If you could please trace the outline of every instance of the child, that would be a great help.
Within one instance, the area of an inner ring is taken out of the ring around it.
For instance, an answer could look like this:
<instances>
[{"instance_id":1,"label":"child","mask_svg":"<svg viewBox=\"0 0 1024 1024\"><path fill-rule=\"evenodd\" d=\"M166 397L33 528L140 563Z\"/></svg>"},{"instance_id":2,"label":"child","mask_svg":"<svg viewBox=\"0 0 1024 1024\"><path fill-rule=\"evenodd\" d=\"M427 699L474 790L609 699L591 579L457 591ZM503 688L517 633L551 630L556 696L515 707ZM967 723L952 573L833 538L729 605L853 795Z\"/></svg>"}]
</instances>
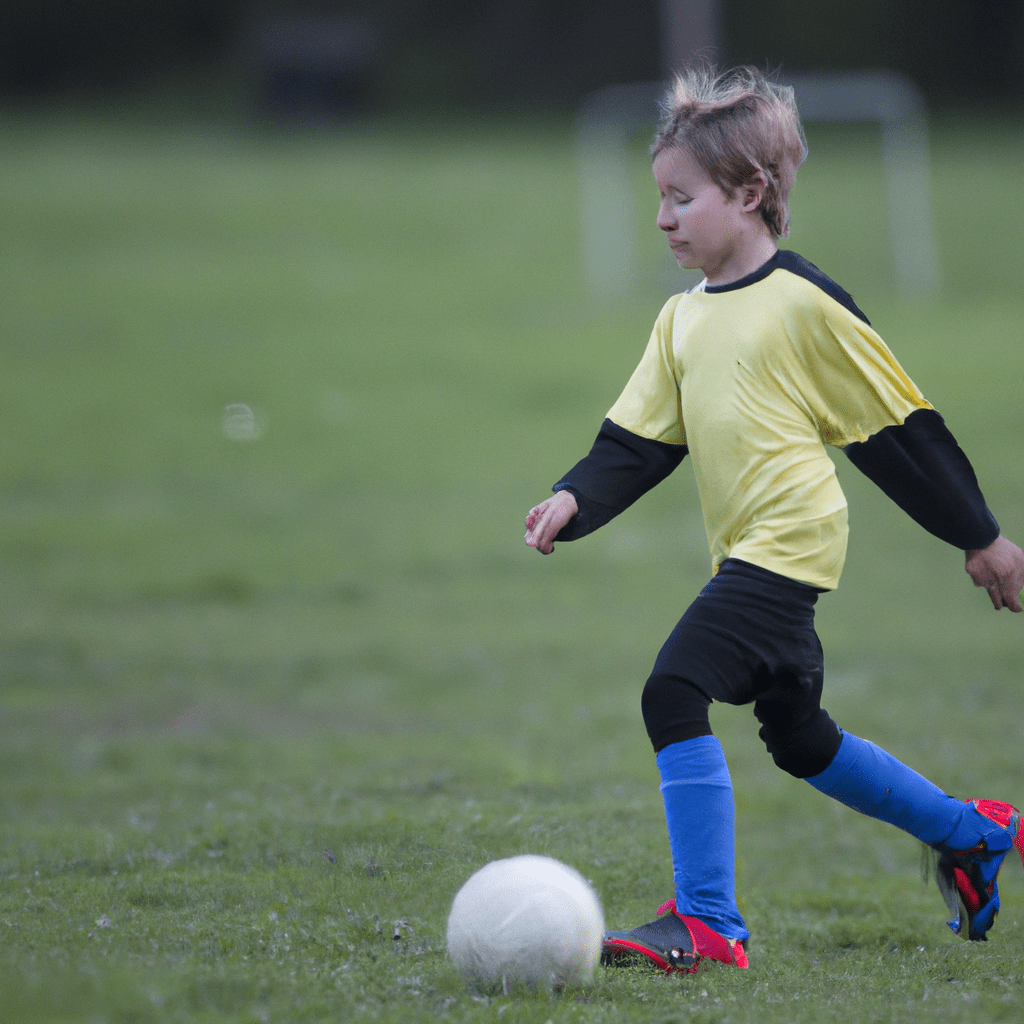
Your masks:
<instances>
[{"instance_id":1,"label":"child","mask_svg":"<svg viewBox=\"0 0 1024 1024\"><path fill-rule=\"evenodd\" d=\"M837 586L848 540L846 503L824 445L833 444L925 529L966 552L966 571L996 607L1021 612L1024 552L1001 535L968 461L940 417L909 379L848 294L805 259L776 245L788 231L788 198L806 149L792 90L776 86L752 68L719 75L691 70L678 77L652 148L653 171L661 197L657 222L680 266L702 270L702 284L666 303L639 365L605 420L591 450L526 517L526 543L547 555L556 541L577 539L610 521L691 455L711 551L713 576L665 642L643 691L642 712L659 768L674 871L675 895L649 924L605 935L604 962L641 958L668 972L696 970L703 958L745 968L747 931L734 894L734 804L728 767L707 715L711 701L753 705L762 738L778 767L850 807L900 827L937 851L937 877L957 935L984 941L999 909L996 875L1011 846L1024 857L1024 831L1013 805L985 800L959 802L870 742L840 730L820 705L824 661L812 620L817 596Z\"/></svg>"}]
</instances>

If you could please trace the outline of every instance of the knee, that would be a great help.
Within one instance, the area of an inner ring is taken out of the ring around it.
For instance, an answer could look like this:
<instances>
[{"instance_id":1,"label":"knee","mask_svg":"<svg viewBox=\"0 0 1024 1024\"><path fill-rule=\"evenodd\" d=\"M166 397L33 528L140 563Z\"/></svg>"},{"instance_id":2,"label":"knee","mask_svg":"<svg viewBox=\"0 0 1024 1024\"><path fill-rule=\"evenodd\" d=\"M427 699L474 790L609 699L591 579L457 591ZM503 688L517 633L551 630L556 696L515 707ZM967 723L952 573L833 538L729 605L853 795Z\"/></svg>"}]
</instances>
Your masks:
<instances>
[{"instance_id":1,"label":"knee","mask_svg":"<svg viewBox=\"0 0 1024 1024\"><path fill-rule=\"evenodd\" d=\"M708 715L709 699L695 686L687 680L654 672L647 681L642 694L641 707L646 730L656 752L673 743L712 733Z\"/></svg>"},{"instance_id":2,"label":"knee","mask_svg":"<svg viewBox=\"0 0 1024 1024\"><path fill-rule=\"evenodd\" d=\"M759 735L779 768L797 778L807 778L818 774L826 769L834 758L839 748L842 734L834 722L824 710L819 708L803 719L767 714L755 704L755 713L762 724Z\"/></svg>"}]
</instances>

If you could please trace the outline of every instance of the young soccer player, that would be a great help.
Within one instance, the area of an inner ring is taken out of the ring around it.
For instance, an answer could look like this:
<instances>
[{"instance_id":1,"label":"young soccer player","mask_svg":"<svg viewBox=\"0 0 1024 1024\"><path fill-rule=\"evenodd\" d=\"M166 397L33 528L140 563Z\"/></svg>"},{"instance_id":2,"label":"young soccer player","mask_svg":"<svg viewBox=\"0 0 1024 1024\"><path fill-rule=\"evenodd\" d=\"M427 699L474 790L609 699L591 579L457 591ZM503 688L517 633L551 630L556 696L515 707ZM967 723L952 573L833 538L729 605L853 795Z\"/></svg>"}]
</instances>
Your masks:
<instances>
[{"instance_id":1,"label":"young soccer player","mask_svg":"<svg viewBox=\"0 0 1024 1024\"><path fill-rule=\"evenodd\" d=\"M825 445L834 445L926 530L966 552L966 571L996 607L1021 612L1024 552L1001 535L967 459L940 417L908 377L848 293L807 261L776 243L788 230L788 198L806 149L792 90L775 85L751 68L721 74L692 70L678 77L652 148L653 172L661 196L657 222L681 267L701 269L703 282L666 302L638 367L609 412L591 450L526 517L526 543L543 553L603 526L691 456L712 557L713 575L664 644L642 694L642 712L660 773L676 893L651 923L605 935L604 962L641 958L664 970L696 970L703 959L746 968L748 930L737 908L734 887L734 803L729 770L707 715L712 701L753 705L762 738L778 767L846 805L905 830L937 851L937 878L957 935L985 940L999 908L997 873L1011 846L1024 856L1020 813L1008 802L955 799L875 745L839 728L820 705L824 661L812 619L818 595L837 587L847 544L847 508Z\"/></svg>"}]
</instances>

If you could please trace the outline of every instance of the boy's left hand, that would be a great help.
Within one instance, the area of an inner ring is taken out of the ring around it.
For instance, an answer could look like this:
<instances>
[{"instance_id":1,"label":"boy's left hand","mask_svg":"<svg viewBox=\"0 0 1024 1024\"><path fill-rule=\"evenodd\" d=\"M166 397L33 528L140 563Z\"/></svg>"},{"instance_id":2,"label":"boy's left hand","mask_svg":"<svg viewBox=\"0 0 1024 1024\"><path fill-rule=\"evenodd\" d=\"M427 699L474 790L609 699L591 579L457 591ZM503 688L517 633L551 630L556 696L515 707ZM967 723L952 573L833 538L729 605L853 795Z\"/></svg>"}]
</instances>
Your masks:
<instances>
[{"instance_id":1,"label":"boy's left hand","mask_svg":"<svg viewBox=\"0 0 1024 1024\"><path fill-rule=\"evenodd\" d=\"M967 551L965 569L977 587L983 587L988 593L996 611L1005 606L1014 612L1022 612L1022 606L1019 596L1024 586L1024 551L1003 536L999 536L991 545L983 549Z\"/></svg>"}]
</instances>

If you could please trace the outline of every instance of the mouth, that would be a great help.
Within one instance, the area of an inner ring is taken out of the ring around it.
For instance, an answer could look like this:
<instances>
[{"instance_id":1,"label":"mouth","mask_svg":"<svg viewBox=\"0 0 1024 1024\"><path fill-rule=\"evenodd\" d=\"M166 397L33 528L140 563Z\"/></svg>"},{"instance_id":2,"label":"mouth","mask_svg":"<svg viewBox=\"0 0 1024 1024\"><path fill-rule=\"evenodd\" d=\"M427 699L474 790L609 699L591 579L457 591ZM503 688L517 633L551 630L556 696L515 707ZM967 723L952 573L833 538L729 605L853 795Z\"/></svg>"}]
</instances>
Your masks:
<instances>
[{"instance_id":1,"label":"mouth","mask_svg":"<svg viewBox=\"0 0 1024 1024\"><path fill-rule=\"evenodd\" d=\"M681 261L688 258L688 244L685 242L679 241L669 242L670 249L676 261Z\"/></svg>"}]
</instances>

